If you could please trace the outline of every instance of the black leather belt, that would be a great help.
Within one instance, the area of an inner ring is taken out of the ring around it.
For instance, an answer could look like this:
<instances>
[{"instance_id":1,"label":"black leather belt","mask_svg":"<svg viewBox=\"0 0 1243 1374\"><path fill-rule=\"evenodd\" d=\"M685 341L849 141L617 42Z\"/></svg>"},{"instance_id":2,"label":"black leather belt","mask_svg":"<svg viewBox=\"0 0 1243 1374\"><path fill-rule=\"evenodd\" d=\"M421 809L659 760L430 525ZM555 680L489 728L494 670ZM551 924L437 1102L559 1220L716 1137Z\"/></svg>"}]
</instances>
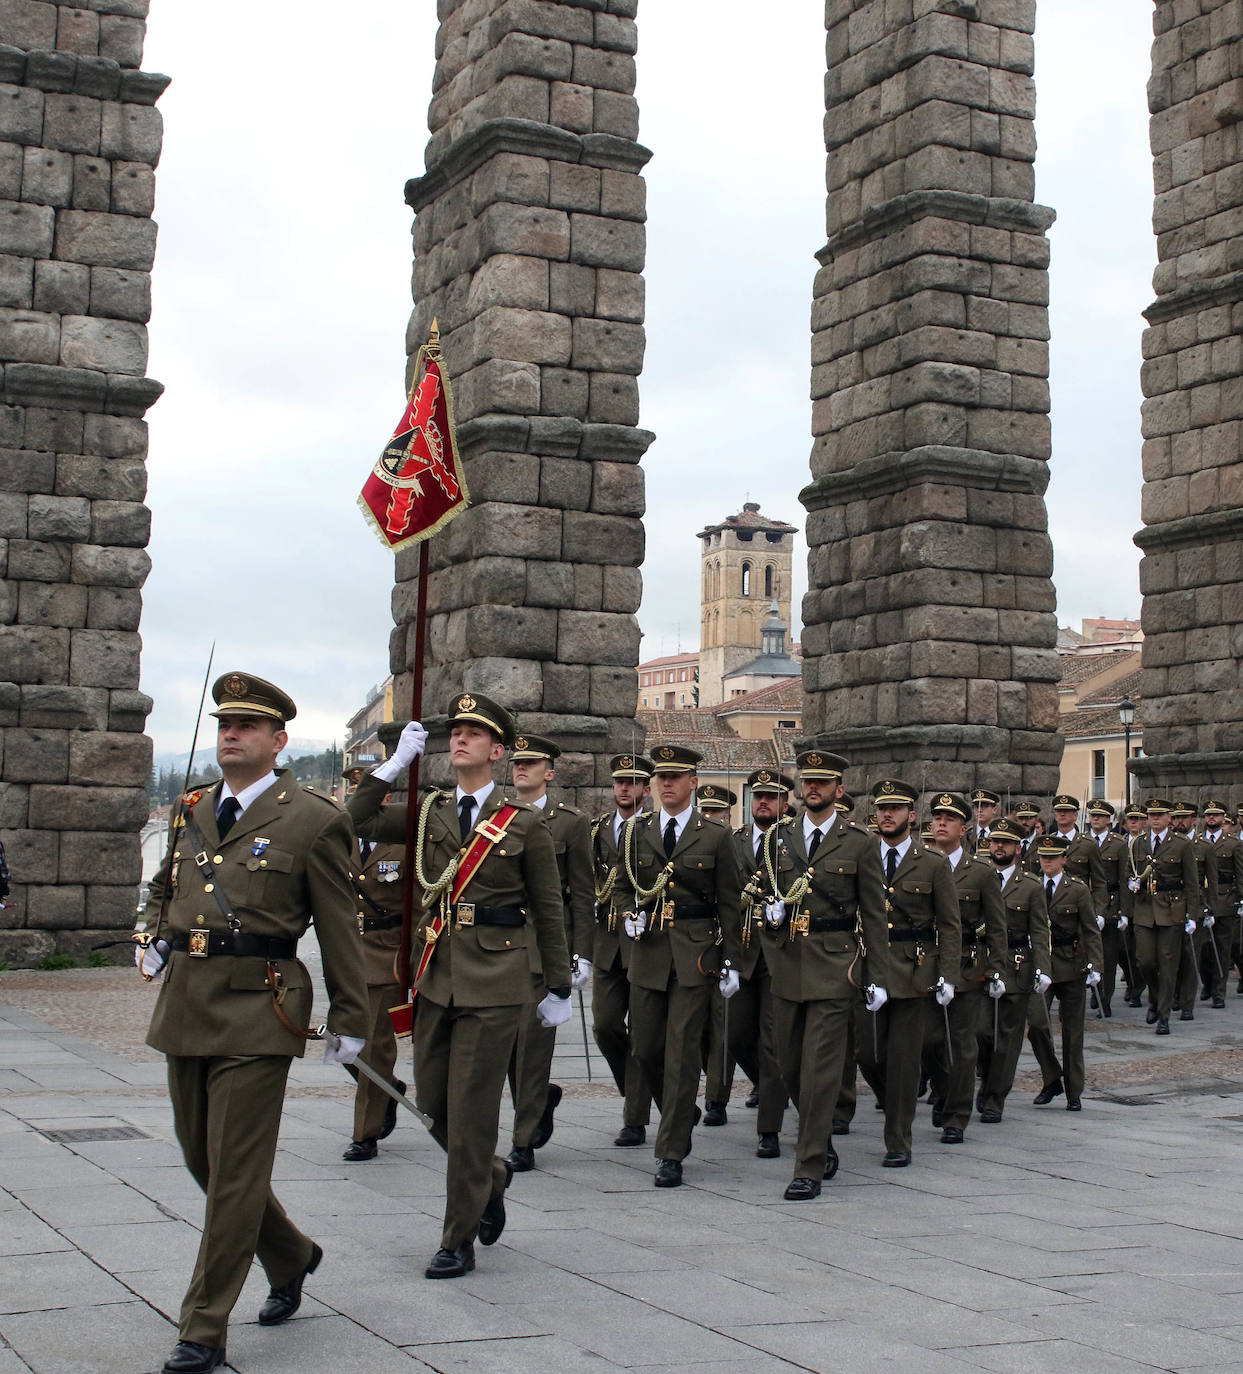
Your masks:
<instances>
[{"instance_id":1,"label":"black leather belt","mask_svg":"<svg viewBox=\"0 0 1243 1374\"><path fill-rule=\"evenodd\" d=\"M1120 889L1120 884L1116 883L1107 883L1106 888L1107 894L1112 896L1119 893Z\"/></svg>"},{"instance_id":2,"label":"black leather belt","mask_svg":"<svg viewBox=\"0 0 1243 1374\"><path fill-rule=\"evenodd\" d=\"M169 942L171 950L187 952L193 957L219 956L258 957L269 959L286 959L295 957L297 942L290 938L260 936L238 933L198 930L182 935L174 935Z\"/></svg>"},{"instance_id":3,"label":"black leather belt","mask_svg":"<svg viewBox=\"0 0 1243 1374\"><path fill-rule=\"evenodd\" d=\"M935 938L935 930L931 927L922 928L909 926L894 926L889 929L888 936L890 942L917 941L927 941Z\"/></svg>"},{"instance_id":4,"label":"black leather belt","mask_svg":"<svg viewBox=\"0 0 1243 1374\"><path fill-rule=\"evenodd\" d=\"M1078 939L1069 941L1055 941L1050 945L1053 951L1068 950L1073 953L1078 944Z\"/></svg>"},{"instance_id":5,"label":"black leather belt","mask_svg":"<svg viewBox=\"0 0 1243 1374\"><path fill-rule=\"evenodd\" d=\"M358 917L360 934L393 929L399 927L402 923L401 915L391 916L372 916L362 915Z\"/></svg>"},{"instance_id":6,"label":"black leather belt","mask_svg":"<svg viewBox=\"0 0 1243 1374\"><path fill-rule=\"evenodd\" d=\"M693 903L680 900L675 895L673 899L675 921L702 919L709 919L716 916L716 906L701 902Z\"/></svg>"},{"instance_id":7,"label":"black leather belt","mask_svg":"<svg viewBox=\"0 0 1243 1374\"><path fill-rule=\"evenodd\" d=\"M853 932L856 928L856 923L854 919L810 916L808 920L808 932L813 933L838 933Z\"/></svg>"},{"instance_id":8,"label":"black leather belt","mask_svg":"<svg viewBox=\"0 0 1243 1374\"><path fill-rule=\"evenodd\" d=\"M457 927L476 925L503 927L520 927L526 923L526 913L524 909L492 906L463 902L458 902L454 909Z\"/></svg>"},{"instance_id":9,"label":"black leather belt","mask_svg":"<svg viewBox=\"0 0 1243 1374\"><path fill-rule=\"evenodd\" d=\"M1024 950L1028 950L1032 949L1030 936L1025 935L1020 937L1008 937L1008 949L1012 951Z\"/></svg>"}]
</instances>

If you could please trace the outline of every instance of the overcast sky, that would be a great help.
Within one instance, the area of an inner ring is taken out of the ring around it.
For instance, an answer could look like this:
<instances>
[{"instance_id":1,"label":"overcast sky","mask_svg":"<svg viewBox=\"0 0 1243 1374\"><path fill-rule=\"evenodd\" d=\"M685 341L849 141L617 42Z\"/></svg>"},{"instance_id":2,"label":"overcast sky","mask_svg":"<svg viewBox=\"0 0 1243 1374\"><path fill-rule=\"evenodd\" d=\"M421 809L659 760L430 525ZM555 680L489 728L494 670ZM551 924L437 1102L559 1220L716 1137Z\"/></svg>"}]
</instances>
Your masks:
<instances>
[{"instance_id":1,"label":"overcast sky","mask_svg":"<svg viewBox=\"0 0 1243 1374\"><path fill-rule=\"evenodd\" d=\"M149 726L159 752L185 750L212 639L219 669L242 667L278 681L301 705L293 737L331 741L387 670L392 560L355 508L357 493L401 409L411 258L404 180L422 172L435 31L432 0L358 0L348 8L318 0L154 0L144 65L174 78L164 97L150 372L167 390L149 414L153 570L145 591L143 687L156 699ZM818 0L770 0L761 25L739 0L644 0L639 16L640 138L655 154L648 166L647 350L640 422L658 436L645 461L647 484L643 657L698 646L698 529L758 499L766 512L800 526L810 447L809 325L812 279L824 233L823 7ZM1146 103L1152 9L1133 0L1040 0L1037 198L1059 212L1051 234L1053 449L1049 498L1061 622L1138 612L1140 338L1154 263ZM802 544L796 551L796 603L806 584Z\"/></svg>"}]
</instances>

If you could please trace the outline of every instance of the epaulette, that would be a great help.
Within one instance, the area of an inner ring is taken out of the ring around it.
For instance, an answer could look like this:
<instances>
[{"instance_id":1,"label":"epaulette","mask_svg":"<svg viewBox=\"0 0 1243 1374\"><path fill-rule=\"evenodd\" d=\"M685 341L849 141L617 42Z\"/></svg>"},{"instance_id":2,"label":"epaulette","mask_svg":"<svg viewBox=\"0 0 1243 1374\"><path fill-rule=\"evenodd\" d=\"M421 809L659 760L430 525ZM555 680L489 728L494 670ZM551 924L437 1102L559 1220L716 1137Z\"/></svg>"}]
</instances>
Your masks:
<instances>
[{"instance_id":1,"label":"epaulette","mask_svg":"<svg viewBox=\"0 0 1243 1374\"><path fill-rule=\"evenodd\" d=\"M313 785L305 784L301 787L303 791L314 796L340 810L344 809L343 804L330 795L317 789Z\"/></svg>"},{"instance_id":2,"label":"epaulette","mask_svg":"<svg viewBox=\"0 0 1243 1374\"><path fill-rule=\"evenodd\" d=\"M563 801L556 802L556 809L578 817L582 813L579 808Z\"/></svg>"},{"instance_id":3,"label":"epaulette","mask_svg":"<svg viewBox=\"0 0 1243 1374\"><path fill-rule=\"evenodd\" d=\"M447 791L441 790L431 789L436 797L436 803L441 806L448 804L453 800L453 794Z\"/></svg>"}]
</instances>

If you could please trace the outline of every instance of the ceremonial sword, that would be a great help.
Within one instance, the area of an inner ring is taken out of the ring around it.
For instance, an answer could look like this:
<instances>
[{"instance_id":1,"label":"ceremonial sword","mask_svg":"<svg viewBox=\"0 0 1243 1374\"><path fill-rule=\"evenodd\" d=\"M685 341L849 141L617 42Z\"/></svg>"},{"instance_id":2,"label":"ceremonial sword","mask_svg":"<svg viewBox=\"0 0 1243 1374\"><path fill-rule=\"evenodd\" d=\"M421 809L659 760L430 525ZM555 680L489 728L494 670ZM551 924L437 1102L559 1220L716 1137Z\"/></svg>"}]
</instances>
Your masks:
<instances>
[{"instance_id":1,"label":"ceremonial sword","mask_svg":"<svg viewBox=\"0 0 1243 1374\"><path fill-rule=\"evenodd\" d=\"M404 1107L422 1123L430 1133L433 1129L433 1119L422 1111L405 1095L397 1090L394 1085L358 1057L352 1064L343 1066L354 1078L359 1072L378 1087L389 1097ZM320 1026L314 1038L321 1040L334 1049L340 1049L341 1039L324 1026Z\"/></svg>"}]
</instances>

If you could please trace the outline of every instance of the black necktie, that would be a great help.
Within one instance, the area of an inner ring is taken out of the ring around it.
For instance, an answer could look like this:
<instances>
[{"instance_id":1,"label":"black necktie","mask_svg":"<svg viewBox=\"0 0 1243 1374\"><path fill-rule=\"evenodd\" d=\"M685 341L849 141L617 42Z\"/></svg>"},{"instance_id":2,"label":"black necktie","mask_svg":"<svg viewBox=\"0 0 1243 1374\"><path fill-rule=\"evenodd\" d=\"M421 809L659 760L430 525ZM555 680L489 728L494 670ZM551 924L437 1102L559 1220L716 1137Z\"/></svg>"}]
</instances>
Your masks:
<instances>
[{"instance_id":1,"label":"black necktie","mask_svg":"<svg viewBox=\"0 0 1243 1374\"><path fill-rule=\"evenodd\" d=\"M361 858L364 863L368 860L370 854L373 848L373 843L363 839L359 839L359 846Z\"/></svg>"},{"instance_id":2,"label":"black necktie","mask_svg":"<svg viewBox=\"0 0 1243 1374\"><path fill-rule=\"evenodd\" d=\"M466 794L459 803L460 840L465 841L471 829L471 819L472 811L475 805L474 795Z\"/></svg>"},{"instance_id":3,"label":"black necktie","mask_svg":"<svg viewBox=\"0 0 1243 1374\"><path fill-rule=\"evenodd\" d=\"M807 850L807 857L809 862L812 860L823 838L823 833L818 827L813 830Z\"/></svg>"},{"instance_id":4,"label":"black necktie","mask_svg":"<svg viewBox=\"0 0 1243 1374\"><path fill-rule=\"evenodd\" d=\"M1151 853L1154 858L1160 847L1161 841L1160 837L1155 837L1152 846Z\"/></svg>"},{"instance_id":5,"label":"black necktie","mask_svg":"<svg viewBox=\"0 0 1243 1374\"><path fill-rule=\"evenodd\" d=\"M892 885L894 878L898 859L896 847L889 847L886 855L885 866L886 880L888 884Z\"/></svg>"},{"instance_id":6,"label":"black necktie","mask_svg":"<svg viewBox=\"0 0 1243 1374\"><path fill-rule=\"evenodd\" d=\"M226 797L221 803L217 816L218 833L220 840L224 839L232 827L241 811L241 807L236 797Z\"/></svg>"},{"instance_id":7,"label":"black necktie","mask_svg":"<svg viewBox=\"0 0 1243 1374\"><path fill-rule=\"evenodd\" d=\"M1054 898L1055 885L1053 879L1047 879L1045 885L1046 902L1051 905Z\"/></svg>"},{"instance_id":8,"label":"black necktie","mask_svg":"<svg viewBox=\"0 0 1243 1374\"><path fill-rule=\"evenodd\" d=\"M665 854L667 858L672 856L677 840L677 826L675 818L670 818L667 822L663 834L663 845Z\"/></svg>"}]
</instances>

